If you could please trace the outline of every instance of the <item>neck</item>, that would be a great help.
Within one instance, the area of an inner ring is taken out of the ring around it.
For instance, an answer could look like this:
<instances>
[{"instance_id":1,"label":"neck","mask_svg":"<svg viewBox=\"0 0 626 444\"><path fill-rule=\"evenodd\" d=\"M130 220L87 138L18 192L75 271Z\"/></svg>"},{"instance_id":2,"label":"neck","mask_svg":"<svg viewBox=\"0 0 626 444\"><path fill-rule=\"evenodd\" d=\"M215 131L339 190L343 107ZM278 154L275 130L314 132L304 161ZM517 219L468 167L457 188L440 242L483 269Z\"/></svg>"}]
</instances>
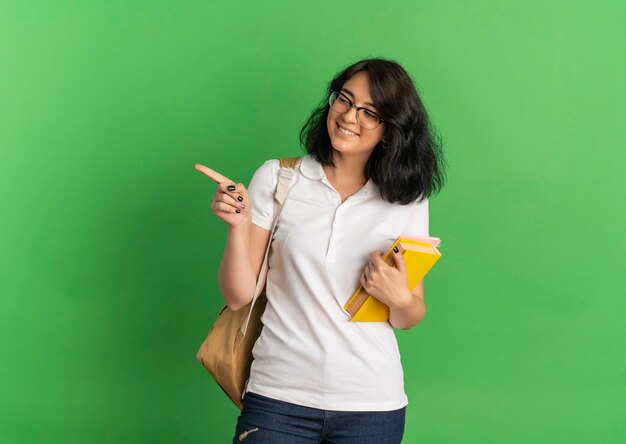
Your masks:
<instances>
[{"instance_id":1,"label":"neck","mask_svg":"<svg viewBox=\"0 0 626 444\"><path fill-rule=\"evenodd\" d=\"M346 155L335 152L333 160L335 164L335 168L324 165L323 167L328 179L334 182L339 182L347 184L359 184L363 185L367 182L367 178L365 176L365 166L369 158L370 153L366 153L357 155Z\"/></svg>"}]
</instances>

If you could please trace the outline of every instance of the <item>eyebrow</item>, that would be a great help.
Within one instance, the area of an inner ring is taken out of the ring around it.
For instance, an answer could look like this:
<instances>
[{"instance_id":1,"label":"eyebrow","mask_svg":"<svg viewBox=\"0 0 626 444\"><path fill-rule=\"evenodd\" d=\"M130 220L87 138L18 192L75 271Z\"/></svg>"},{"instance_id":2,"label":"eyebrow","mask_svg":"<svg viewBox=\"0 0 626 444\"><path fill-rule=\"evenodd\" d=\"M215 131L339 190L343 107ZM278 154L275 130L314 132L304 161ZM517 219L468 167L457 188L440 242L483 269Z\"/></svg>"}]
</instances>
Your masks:
<instances>
[{"instance_id":1,"label":"eyebrow","mask_svg":"<svg viewBox=\"0 0 626 444\"><path fill-rule=\"evenodd\" d=\"M354 99L355 97L354 93L349 90L346 88L342 88L342 90L346 92ZM377 108L375 104L370 102L365 102L366 105L370 105L375 108Z\"/></svg>"}]
</instances>

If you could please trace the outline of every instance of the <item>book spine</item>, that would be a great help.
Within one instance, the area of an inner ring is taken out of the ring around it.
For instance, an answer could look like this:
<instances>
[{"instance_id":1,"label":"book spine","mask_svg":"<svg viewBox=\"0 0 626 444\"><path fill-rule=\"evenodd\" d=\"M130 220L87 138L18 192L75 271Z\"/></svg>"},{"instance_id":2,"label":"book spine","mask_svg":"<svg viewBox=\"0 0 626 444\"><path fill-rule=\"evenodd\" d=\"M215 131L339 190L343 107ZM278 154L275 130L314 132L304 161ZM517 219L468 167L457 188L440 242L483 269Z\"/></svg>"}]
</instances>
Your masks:
<instances>
[{"instance_id":1,"label":"book spine","mask_svg":"<svg viewBox=\"0 0 626 444\"><path fill-rule=\"evenodd\" d=\"M353 318L362 306L365 302L369 296L363 288L362 285L356 294L352 297L350 301L346 307L346 311L348 311Z\"/></svg>"}]
</instances>

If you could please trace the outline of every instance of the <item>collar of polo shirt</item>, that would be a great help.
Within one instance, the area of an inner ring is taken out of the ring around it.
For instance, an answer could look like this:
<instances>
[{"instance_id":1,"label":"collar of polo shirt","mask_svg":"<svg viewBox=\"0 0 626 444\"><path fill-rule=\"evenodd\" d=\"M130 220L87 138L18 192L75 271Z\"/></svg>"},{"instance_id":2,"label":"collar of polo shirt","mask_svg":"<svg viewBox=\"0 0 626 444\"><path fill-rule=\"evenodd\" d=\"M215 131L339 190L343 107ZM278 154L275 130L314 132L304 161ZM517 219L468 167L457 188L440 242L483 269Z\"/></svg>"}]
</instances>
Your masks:
<instances>
[{"instance_id":1,"label":"collar of polo shirt","mask_svg":"<svg viewBox=\"0 0 626 444\"><path fill-rule=\"evenodd\" d=\"M311 155L304 156L300 165L300 170L303 175L309 179L321 181L331 186L332 186L326 177L325 173L321 164L314 159ZM372 194L377 193L378 187L370 178L363 187L359 190L357 194Z\"/></svg>"}]
</instances>

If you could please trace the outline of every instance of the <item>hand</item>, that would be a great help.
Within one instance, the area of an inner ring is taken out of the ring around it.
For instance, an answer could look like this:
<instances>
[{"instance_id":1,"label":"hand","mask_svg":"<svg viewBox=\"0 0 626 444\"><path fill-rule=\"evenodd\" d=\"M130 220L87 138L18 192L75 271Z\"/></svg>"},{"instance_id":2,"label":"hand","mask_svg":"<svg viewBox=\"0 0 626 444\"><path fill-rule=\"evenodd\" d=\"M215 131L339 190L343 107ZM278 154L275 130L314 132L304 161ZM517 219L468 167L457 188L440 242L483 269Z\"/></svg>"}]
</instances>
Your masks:
<instances>
[{"instance_id":1,"label":"hand","mask_svg":"<svg viewBox=\"0 0 626 444\"><path fill-rule=\"evenodd\" d=\"M411 291L408 287L408 278L405 263L402 254L392 252L395 266L391 266L384 262L382 258L384 253L378 250L370 254L370 261L365 268L360 280L361 284L367 293L390 307L404 307L411 303L412 299L412 295Z\"/></svg>"},{"instance_id":2,"label":"hand","mask_svg":"<svg viewBox=\"0 0 626 444\"><path fill-rule=\"evenodd\" d=\"M251 206L247 190L242 183L235 184L234 182L212 169L200 164L195 164L193 168L204 174L219 185L213 196L211 206L212 211L232 228L240 226L251 221ZM229 191L228 186L235 187Z\"/></svg>"}]
</instances>

